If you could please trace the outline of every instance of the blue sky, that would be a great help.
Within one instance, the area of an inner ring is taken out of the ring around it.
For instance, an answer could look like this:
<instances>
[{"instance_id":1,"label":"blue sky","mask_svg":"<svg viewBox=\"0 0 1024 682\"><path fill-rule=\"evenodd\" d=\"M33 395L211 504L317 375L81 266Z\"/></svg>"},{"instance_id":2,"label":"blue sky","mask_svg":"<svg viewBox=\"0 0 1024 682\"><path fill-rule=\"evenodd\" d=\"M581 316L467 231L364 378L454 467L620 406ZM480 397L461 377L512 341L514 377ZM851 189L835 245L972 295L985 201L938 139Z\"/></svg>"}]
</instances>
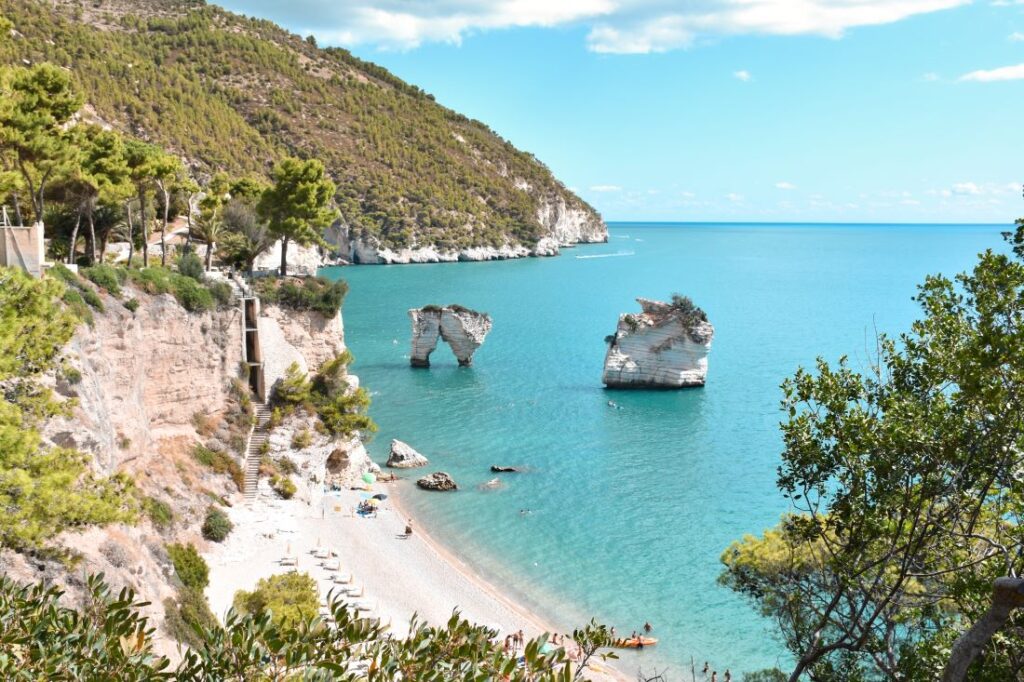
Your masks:
<instances>
[{"instance_id":1,"label":"blue sky","mask_svg":"<svg viewBox=\"0 0 1024 682\"><path fill-rule=\"evenodd\" d=\"M342 45L434 94L441 103L482 121L521 148L532 152L610 220L682 220L1008 222L1024 213L1024 0L696 0L684 3L665 0L352 0L329 0L227 0L228 9L271 19L298 33L316 35L321 45Z\"/></svg>"}]
</instances>

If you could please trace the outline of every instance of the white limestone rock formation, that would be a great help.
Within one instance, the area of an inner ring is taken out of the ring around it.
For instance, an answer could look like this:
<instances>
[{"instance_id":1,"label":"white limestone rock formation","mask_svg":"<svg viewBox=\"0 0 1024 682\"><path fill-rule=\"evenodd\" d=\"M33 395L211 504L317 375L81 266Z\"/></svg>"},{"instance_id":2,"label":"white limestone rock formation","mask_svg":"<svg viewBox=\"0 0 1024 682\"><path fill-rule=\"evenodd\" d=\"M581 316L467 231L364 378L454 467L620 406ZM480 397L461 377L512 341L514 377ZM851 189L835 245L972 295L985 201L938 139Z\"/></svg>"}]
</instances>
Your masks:
<instances>
[{"instance_id":1,"label":"white limestone rock formation","mask_svg":"<svg viewBox=\"0 0 1024 682\"><path fill-rule=\"evenodd\" d=\"M412 323L412 346L410 361L413 367L429 367L429 357L436 347L439 338L445 341L450 347L458 360L460 366L471 366L473 354L483 343L492 326L491 316L456 305L451 305L446 307L430 306L408 310Z\"/></svg>"},{"instance_id":2,"label":"white limestone rock formation","mask_svg":"<svg viewBox=\"0 0 1024 682\"><path fill-rule=\"evenodd\" d=\"M685 297L675 297L672 304L640 298L636 299L642 308L641 314L625 314L620 316L616 332L610 339L605 361L602 381L608 388L663 388L672 389L705 385L707 370L707 358L715 330L707 320L704 312Z\"/></svg>"},{"instance_id":3,"label":"white limestone rock formation","mask_svg":"<svg viewBox=\"0 0 1024 682\"><path fill-rule=\"evenodd\" d=\"M427 458L406 443L394 438L391 442L389 457L385 466L392 468L413 468L427 465L429 462Z\"/></svg>"}]
</instances>

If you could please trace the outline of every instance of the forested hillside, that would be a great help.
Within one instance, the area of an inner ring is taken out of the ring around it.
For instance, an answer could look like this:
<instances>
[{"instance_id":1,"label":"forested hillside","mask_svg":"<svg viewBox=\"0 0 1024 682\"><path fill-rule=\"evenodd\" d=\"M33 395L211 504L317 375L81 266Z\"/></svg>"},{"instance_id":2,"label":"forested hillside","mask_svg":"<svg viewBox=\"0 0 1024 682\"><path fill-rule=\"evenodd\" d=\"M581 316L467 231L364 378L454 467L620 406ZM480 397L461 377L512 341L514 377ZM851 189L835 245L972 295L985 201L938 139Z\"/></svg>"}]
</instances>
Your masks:
<instances>
[{"instance_id":1,"label":"forested hillside","mask_svg":"<svg viewBox=\"0 0 1024 682\"><path fill-rule=\"evenodd\" d=\"M391 248L432 245L444 250L510 244L532 245L548 234L538 212L557 200L599 225L601 220L592 209L565 189L534 156L520 151L482 125L436 104L431 96L341 49L324 49L269 22L242 17L205 3L187 0L0 0L0 12L14 23L13 40L0 42L0 62L10 64L51 62L70 69L97 119L185 156L198 176L222 169L237 175L251 172L266 175L274 162L287 155L322 159L338 186L337 199L343 218L357 237L369 238Z\"/></svg>"}]
</instances>

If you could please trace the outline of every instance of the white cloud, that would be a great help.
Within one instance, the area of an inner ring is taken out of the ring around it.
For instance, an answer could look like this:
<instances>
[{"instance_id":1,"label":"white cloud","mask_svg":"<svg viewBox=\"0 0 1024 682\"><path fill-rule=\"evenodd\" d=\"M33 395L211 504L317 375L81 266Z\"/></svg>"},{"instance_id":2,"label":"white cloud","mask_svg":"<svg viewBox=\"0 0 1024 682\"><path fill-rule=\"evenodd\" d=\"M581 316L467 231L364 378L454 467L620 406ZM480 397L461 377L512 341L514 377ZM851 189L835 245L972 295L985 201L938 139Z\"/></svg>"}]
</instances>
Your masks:
<instances>
[{"instance_id":1,"label":"white cloud","mask_svg":"<svg viewBox=\"0 0 1024 682\"><path fill-rule=\"evenodd\" d=\"M959 195L977 195L982 194L983 190L980 186L973 182L961 182L953 185L952 192Z\"/></svg>"},{"instance_id":2,"label":"white cloud","mask_svg":"<svg viewBox=\"0 0 1024 682\"><path fill-rule=\"evenodd\" d=\"M1007 36L1009 41L1019 42L1024 41L1024 32L1016 31Z\"/></svg>"},{"instance_id":3,"label":"white cloud","mask_svg":"<svg viewBox=\"0 0 1024 682\"><path fill-rule=\"evenodd\" d=\"M976 70L963 75L958 79L961 81L986 82L993 82L1024 79L1024 63L1015 65L997 68L989 70Z\"/></svg>"},{"instance_id":4,"label":"white cloud","mask_svg":"<svg viewBox=\"0 0 1024 682\"><path fill-rule=\"evenodd\" d=\"M744 196L735 192L731 192L724 197L729 201L735 203L744 202Z\"/></svg>"},{"instance_id":5,"label":"white cloud","mask_svg":"<svg viewBox=\"0 0 1024 682\"><path fill-rule=\"evenodd\" d=\"M798 189L796 185L790 182L785 181L781 181L774 184L776 188L782 190L793 190Z\"/></svg>"},{"instance_id":6,"label":"white cloud","mask_svg":"<svg viewBox=\"0 0 1024 682\"><path fill-rule=\"evenodd\" d=\"M746 70L738 70L733 73L733 75L735 78L743 82L748 82L753 78L750 72Z\"/></svg>"},{"instance_id":7,"label":"white cloud","mask_svg":"<svg viewBox=\"0 0 1024 682\"><path fill-rule=\"evenodd\" d=\"M618 192L622 190L621 186L609 184L599 184L597 185L593 185L589 187L589 190L593 192L603 193L614 192Z\"/></svg>"},{"instance_id":8,"label":"white cloud","mask_svg":"<svg viewBox=\"0 0 1024 682\"><path fill-rule=\"evenodd\" d=\"M459 43L467 35L477 31L521 27L549 27L581 24L589 28L587 44L592 51L607 53L640 53L661 52L690 46L697 38L747 34L774 35L817 35L837 38L850 28L896 22L915 15L929 13L968 4L970 0L698 0L678 4L663 0L434 0L428 3L405 0L291 0L285 4L276 0L222 0L231 9L270 18L303 33L313 33L324 43L349 45L369 44L387 48L410 49L427 42Z\"/></svg>"}]
</instances>

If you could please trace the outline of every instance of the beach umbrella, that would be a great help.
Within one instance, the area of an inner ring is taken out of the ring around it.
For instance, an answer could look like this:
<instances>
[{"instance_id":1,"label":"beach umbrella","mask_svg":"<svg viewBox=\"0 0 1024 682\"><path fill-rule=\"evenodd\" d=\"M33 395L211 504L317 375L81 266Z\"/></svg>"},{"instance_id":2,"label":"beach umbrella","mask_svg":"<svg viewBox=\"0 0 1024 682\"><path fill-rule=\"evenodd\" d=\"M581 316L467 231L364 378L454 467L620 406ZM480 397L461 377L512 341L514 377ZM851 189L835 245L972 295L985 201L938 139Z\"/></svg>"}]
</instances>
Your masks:
<instances>
[{"instance_id":1,"label":"beach umbrella","mask_svg":"<svg viewBox=\"0 0 1024 682\"><path fill-rule=\"evenodd\" d=\"M377 506L380 502L380 500L372 498L366 502L371 506Z\"/></svg>"},{"instance_id":2,"label":"beach umbrella","mask_svg":"<svg viewBox=\"0 0 1024 682\"><path fill-rule=\"evenodd\" d=\"M376 479L375 475L369 472L365 472L367 473L362 474L362 480L367 484L371 484L375 483Z\"/></svg>"},{"instance_id":3,"label":"beach umbrella","mask_svg":"<svg viewBox=\"0 0 1024 682\"><path fill-rule=\"evenodd\" d=\"M374 500L375 499L380 500L384 500L388 498L388 495L381 493L372 496Z\"/></svg>"}]
</instances>

